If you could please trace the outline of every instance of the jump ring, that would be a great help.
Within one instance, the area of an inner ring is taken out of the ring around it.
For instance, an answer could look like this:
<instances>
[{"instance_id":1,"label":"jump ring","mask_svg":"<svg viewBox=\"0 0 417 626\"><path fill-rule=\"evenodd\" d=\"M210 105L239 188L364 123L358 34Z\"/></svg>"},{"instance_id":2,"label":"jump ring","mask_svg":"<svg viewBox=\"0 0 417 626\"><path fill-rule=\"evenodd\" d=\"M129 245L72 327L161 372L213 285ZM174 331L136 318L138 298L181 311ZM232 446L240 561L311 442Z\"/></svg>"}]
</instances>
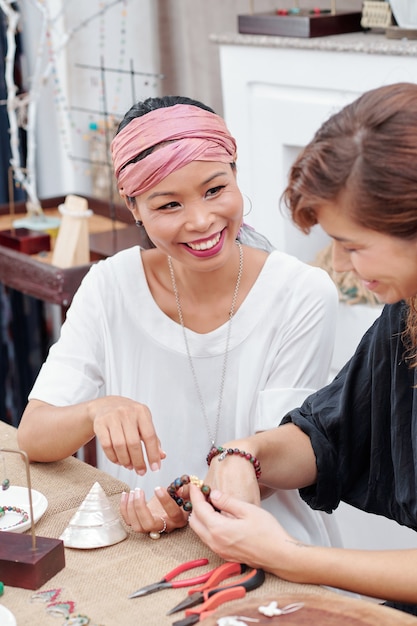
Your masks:
<instances>
[{"instance_id":1,"label":"jump ring","mask_svg":"<svg viewBox=\"0 0 417 626\"><path fill-rule=\"evenodd\" d=\"M163 528L159 531L153 531L149 533L149 537L154 540L156 540L160 539L160 535L164 533L166 531L167 527L167 523L165 518L161 516L160 517L160 518L163 523Z\"/></svg>"}]
</instances>

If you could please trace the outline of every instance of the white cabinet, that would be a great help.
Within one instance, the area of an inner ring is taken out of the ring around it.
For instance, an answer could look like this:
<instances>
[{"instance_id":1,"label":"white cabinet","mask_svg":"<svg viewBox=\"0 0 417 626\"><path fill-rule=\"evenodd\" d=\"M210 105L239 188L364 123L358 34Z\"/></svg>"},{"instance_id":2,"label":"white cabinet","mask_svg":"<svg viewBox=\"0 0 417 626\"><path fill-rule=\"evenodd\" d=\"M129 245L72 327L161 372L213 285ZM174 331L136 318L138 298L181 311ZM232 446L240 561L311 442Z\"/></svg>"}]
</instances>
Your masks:
<instances>
[{"instance_id":1,"label":"white cabinet","mask_svg":"<svg viewBox=\"0 0 417 626\"><path fill-rule=\"evenodd\" d=\"M210 38L219 45L224 109L224 115L228 126L238 143L238 170L241 189L252 200L253 209L246 221L264 234L280 249L293 254L309 262L326 241L318 229L308 238L298 232L279 208L279 198L285 186L288 170L298 152L312 137L314 133L327 117L368 89L392 82L403 81L417 82L417 43L389 40L382 35L367 33L357 33L313 39L286 38L251 35L215 35Z\"/></svg>"}]
</instances>

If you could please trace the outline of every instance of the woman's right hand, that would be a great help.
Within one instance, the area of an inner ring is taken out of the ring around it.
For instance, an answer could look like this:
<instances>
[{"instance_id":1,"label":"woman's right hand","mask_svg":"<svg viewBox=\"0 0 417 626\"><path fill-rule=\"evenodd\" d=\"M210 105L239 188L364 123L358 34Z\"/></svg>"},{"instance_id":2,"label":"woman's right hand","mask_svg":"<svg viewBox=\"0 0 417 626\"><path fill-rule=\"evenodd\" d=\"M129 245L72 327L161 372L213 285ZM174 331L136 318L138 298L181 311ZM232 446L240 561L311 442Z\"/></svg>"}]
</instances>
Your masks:
<instances>
[{"instance_id":1,"label":"woman's right hand","mask_svg":"<svg viewBox=\"0 0 417 626\"><path fill-rule=\"evenodd\" d=\"M124 397L116 396L107 396L88 403L88 412L93 425L93 430L109 460L130 470L134 470L138 475L144 475L147 470L147 463L152 471L160 470L161 462L166 456L154 427L151 414L147 406ZM147 462L143 453L146 452Z\"/></svg>"},{"instance_id":2,"label":"woman's right hand","mask_svg":"<svg viewBox=\"0 0 417 626\"><path fill-rule=\"evenodd\" d=\"M208 503L203 495L195 485L190 485L190 491L192 506L192 512L189 519L190 526L207 546L225 560L245 563L252 567L259 567L275 573L277 563L286 563L288 555L294 550L295 540L284 530L273 516L262 508L240 500L232 496L217 490L212 491ZM283 567L281 574L285 573Z\"/></svg>"},{"instance_id":3,"label":"woman's right hand","mask_svg":"<svg viewBox=\"0 0 417 626\"><path fill-rule=\"evenodd\" d=\"M120 512L126 524L134 531L140 533L161 532L169 532L187 525L189 514L177 505L168 493L166 489L158 486L155 490L155 495L147 502L143 490L139 488L132 490L128 493L124 492L122 495L120 505Z\"/></svg>"}]
</instances>

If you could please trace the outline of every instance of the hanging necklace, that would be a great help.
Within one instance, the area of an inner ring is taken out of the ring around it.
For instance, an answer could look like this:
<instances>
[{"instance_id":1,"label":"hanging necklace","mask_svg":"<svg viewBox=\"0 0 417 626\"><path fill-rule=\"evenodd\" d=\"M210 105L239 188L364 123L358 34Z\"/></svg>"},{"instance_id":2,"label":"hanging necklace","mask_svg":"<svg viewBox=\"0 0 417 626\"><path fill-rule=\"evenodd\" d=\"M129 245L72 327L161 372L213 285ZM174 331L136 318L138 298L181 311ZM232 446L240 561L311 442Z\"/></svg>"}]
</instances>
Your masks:
<instances>
[{"instance_id":1,"label":"hanging necklace","mask_svg":"<svg viewBox=\"0 0 417 626\"><path fill-rule=\"evenodd\" d=\"M231 327L241 280L243 269L243 249L241 243L236 241L239 251L239 266L237 278L229 314L226 342L222 371L220 382L218 405L214 432L212 432L206 411L203 398L199 384L190 350L185 327L181 305L178 291L171 257L168 255L168 263L171 280L177 308L179 319L181 325L187 354L191 372L209 437L211 445L214 446L217 436L220 421L225 380L227 368L229 347L231 334Z\"/></svg>"}]
</instances>

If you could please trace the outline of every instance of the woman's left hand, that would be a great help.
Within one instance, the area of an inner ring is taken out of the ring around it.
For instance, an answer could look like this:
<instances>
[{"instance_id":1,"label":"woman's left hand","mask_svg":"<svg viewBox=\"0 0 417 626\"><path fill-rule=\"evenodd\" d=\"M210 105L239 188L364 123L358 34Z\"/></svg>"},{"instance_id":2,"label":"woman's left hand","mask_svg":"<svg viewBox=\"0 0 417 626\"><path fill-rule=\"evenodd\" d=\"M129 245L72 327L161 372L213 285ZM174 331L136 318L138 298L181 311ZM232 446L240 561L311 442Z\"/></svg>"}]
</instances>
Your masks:
<instances>
[{"instance_id":1,"label":"woman's left hand","mask_svg":"<svg viewBox=\"0 0 417 626\"><path fill-rule=\"evenodd\" d=\"M125 523L129 526L136 532L142 533L159 532L170 532L178 528L184 527L188 521L188 514L180 508L167 492L167 490L158 486L155 490L155 496L147 503L143 489L137 488L127 493L123 493L120 504L120 512Z\"/></svg>"}]
</instances>

